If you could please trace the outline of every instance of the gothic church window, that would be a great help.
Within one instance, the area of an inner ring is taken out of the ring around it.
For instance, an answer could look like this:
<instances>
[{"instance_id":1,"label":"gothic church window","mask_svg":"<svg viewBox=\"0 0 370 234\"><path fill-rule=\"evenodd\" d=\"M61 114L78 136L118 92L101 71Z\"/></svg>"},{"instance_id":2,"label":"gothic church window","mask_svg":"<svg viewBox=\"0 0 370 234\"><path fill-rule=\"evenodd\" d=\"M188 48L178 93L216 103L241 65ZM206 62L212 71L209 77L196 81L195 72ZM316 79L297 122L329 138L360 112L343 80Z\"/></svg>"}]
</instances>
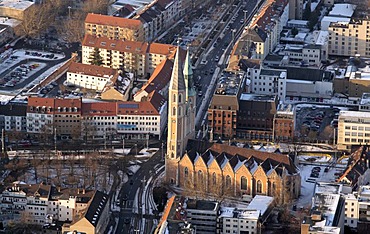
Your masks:
<instances>
[{"instance_id":1,"label":"gothic church window","mask_svg":"<svg viewBox=\"0 0 370 234\"><path fill-rule=\"evenodd\" d=\"M172 115L176 115L176 107L173 107Z\"/></svg>"},{"instance_id":2,"label":"gothic church window","mask_svg":"<svg viewBox=\"0 0 370 234\"><path fill-rule=\"evenodd\" d=\"M262 183L259 179L257 182L257 193L262 193Z\"/></svg>"},{"instance_id":3,"label":"gothic church window","mask_svg":"<svg viewBox=\"0 0 370 234\"><path fill-rule=\"evenodd\" d=\"M216 185L217 178L216 177L216 173L214 172L212 176L213 185Z\"/></svg>"},{"instance_id":4,"label":"gothic church window","mask_svg":"<svg viewBox=\"0 0 370 234\"><path fill-rule=\"evenodd\" d=\"M244 177L241 177L241 190L247 190L247 181L246 177L242 176Z\"/></svg>"},{"instance_id":5,"label":"gothic church window","mask_svg":"<svg viewBox=\"0 0 370 234\"><path fill-rule=\"evenodd\" d=\"M173 98L173 102L176 102L176 95L174 93Z\"/></svg>"},{"instance_id":6,"label":"gothic church window","mask_svg":"<svg viewBox=\"0 0 370 234\"><path fill-rule=\"evenodd\" d=\"M179 103L183 102L182 101L182 96L183 95L179 94Z\"/></svg>"},{"instance_id":7,"label":"gothic church window","mask_svg":"<svg viewBox=\"0 0 370 234\"><path fill-rule=\"evenodd\" d=\"M185 178L187 178L189 173L188 170L187 166L186 168L185 166L184 173Z\"/></svg>"},{"instance_id":8,"label":"gothic church window","mask_svg":"<svg viewBox=\"0 0 370 234\"><path fill-rule=\"evenodd\" d=\"M231 178L228 174L226 177L226 188L230 188L231 186Z\"/></svg>"}]
</instances>

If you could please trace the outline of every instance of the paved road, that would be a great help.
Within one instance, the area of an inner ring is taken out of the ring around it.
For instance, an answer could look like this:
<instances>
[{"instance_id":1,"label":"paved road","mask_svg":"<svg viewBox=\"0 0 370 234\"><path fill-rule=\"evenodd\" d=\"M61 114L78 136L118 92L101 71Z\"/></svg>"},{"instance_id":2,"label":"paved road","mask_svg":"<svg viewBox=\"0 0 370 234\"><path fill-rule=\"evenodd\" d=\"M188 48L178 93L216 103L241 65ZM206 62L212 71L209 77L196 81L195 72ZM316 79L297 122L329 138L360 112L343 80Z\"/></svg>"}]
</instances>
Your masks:
<instances>
[{"instance_id":1,"label":"paved road","mask_svg":"<svg viewBox=\"0 0 370 234\"><path fill-rule=\"evenodd\" d=\"M143 183L144 179L147 180L151 177L151 172L154 173L154 168L158 168L157 164L158 165L163 165L163 161L161 161L162 155L162 151L160 150L155 154L145 163L141 167L133 176L129 177L129 181L123 185L121 189L119 198L121 202L121 210L119 216L119 222L117 227L116 234L127 234L132 232L139 227L137 227L138 221L137 223L138 218L142 218L140 214L133 214L132 210L134 205L134 202L137 191L142 191ZM139 194L139 198L141 199L141 194ZM139 203L143 203L140 200ZM125 221L129 219L129 222ZM135 223L137 225L131 225Z\"/></svg>"},{"instance_id":2,"label":"paved road","mask_svg":"<svg viewBox=\"0 0 370 234\"><path fill-rule=\"evenodd\" d=\"M229 44L233 44L232 40L236 40L239 31L239 36L245 24L240 22L244 18L244 14L243 10L247 10L246 17L248 19L251 13L257 3L257 0L251 0L245 7L243 6L239 8L233 8L235 13L231 14L230 13L230 17L235 17L234 23L230 23L229 18L223 26L225 27L224 32L224 37L219 40L218 41L216 37L214 40L217 44L213 44L210 49L206 58L207 63L204 65L199 64L194 71L194 77L196 78L201 77L200 82L199 80L200 85L199 87L203 94L205 94L207 90L211 88L213 95L215 87L209 87L213 75L216 67L218 66L218 62L215 59L216 57L221 58L222 54L224 54ZM203 98L209 99L206 101L210 103L212 96L205 97L203 96L198 96L197 105L197 115L201 115L204 116L207 111L206 109L202 110L199 110ZM228 57L233 46L230 46L226 52L225 63L220 67L222 71L225 67L227 58ZM225 29L228 25L231 29ZM235 35L234 36L232 30L235 30ZM198 124L197 129L201 128ZM237 15L237 17L234 16Z\"/></svg>"}]
</instances>

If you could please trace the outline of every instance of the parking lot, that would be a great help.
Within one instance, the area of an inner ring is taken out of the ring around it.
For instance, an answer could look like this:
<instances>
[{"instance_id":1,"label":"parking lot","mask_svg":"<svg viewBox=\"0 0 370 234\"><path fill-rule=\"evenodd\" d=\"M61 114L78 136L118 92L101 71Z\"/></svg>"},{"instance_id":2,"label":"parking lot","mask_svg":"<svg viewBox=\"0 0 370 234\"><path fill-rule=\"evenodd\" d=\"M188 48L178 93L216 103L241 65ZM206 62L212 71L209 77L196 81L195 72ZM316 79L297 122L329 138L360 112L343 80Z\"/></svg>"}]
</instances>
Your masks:
<instances>
[{"instance_id":1,"label":"parking lot","mask_svg":"<svg viewBox=\"0 0 370 234\"><path fill-rule=\"evenodd\" d=\"M64 54L60 54L43 51L27 50L15 50L9 52L7 58L6 56L0 64L0 90L4 92L12 92L17 90L21 90L31 88L33 84L40 82L40 80L47 76L43 75L50 68L64 61L65 57Z\"/></svg>"},{"instance_id":2,"label":"parking lot","mask_svg":"<svg viewBox=\"0 0 370 234\"><path fill-rule=\"evenodd\" d=\"M334 128L337 127L337 121L334 119L337 119L340 110L337 108L330 108L330 106L308 105L298 105L296 108L296 123L295 128L296 134L300 139L313 142L319 141L328 143L332 142L334 135Z\"/></svg>"}]
</instances>

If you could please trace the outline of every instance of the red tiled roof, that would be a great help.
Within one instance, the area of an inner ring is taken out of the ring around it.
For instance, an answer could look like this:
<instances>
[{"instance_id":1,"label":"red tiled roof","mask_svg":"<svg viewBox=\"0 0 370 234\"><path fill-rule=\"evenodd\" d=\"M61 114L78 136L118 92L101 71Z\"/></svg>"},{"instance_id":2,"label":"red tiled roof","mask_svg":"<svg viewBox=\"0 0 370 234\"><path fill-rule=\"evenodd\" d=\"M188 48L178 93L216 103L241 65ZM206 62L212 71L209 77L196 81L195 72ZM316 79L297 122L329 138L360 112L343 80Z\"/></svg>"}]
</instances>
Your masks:
<instances>
[{"instance_id":1,"label":"red tiled roof","mask_svg":"<svg viewBox=\"0 0 370 234\"><path fill-rule=\"evenodd\" d=\"M91 103L83 103L82 106L82 115L85 116L116 116L117 106L115 102L93 102Z\"/></svg>"},{"instance_id":2,"label":"red tiled roof","mask_svg":"<svg viewBox=\"0 0 370 234\"><path fill-rule=\"evenodd\" d=\"M126 52L134 54L145 54L148 49L148 44L147 42L125 41L126 40L111 39L107 37L99 37L91 35L86 34L82 43L82 47L83 46L98 48L109 50L114 50L122 52Z\"/></svg>"},{"instance_id":3,"label":"red tiled roof","mask_svg":"<svg viewBox=\"0 0 370 234\"><path fill-rule=\"evenodd\" d=\"M144 85L141 90L145 90L148 94L149 93L155 90L158 91L162 90L169 82L171 78L173 63L170 59L166 59L160 63L155 69L153 73L149 79Z\"/></svg>"},{"instance_id":4,"label":"red tiled roof","mask_svg":"<svg viewBox=\"0 0 370 234\"><path fill-rule=\"evenodd\" d=\"M165 100L162 95L154 91L148 95L146 100L143 100L140 102L129 101L125 102L117 102L117 115L158 115L160 114L160 110L162 106L165 102Z\"/></svg>"},{"instance_id":5,"label":"red tiled roof","mask_svg":"<svg viewBox=\"0 0 370 234\"><path fill-rule=\"evenodd\" d=\"M109 76L105 78L109 78L117 74L118 72L117 70L110 68L94 65L85 64L72 62L69 67L68 72L93 76L103 77L104 75Z\"/></svg>"},{"instance_id":6,"label":"red tiled roof","mask_svg":"<svg viewBox=\"0 0 370 234\"><path fill-rule=\"evenodd\" d=\"M142 24L140 20L124 18L112 16L104 15L99 14L89 13L85 19L85 23L95 24L100 25L106 25L124 28L136 29L142 26Z\"/></svg>"}]
</instances>

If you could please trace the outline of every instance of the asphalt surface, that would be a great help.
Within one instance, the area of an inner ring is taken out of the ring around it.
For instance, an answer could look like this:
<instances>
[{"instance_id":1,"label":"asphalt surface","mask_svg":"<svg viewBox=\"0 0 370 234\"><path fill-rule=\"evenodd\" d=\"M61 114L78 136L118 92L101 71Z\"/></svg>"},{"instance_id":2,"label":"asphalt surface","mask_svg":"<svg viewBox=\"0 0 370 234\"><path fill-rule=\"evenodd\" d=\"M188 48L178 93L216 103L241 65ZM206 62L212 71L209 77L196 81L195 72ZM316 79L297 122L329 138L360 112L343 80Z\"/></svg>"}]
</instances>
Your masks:
<instances>
[{"instance_id":1,"label":"asphalt surface","mask_svg":"<svg viewBox=\"0 0 370 234\"><path fill-rule=\"evenodd\" d=\"M138 190L142 191L142 189L146 182L151 176L154 172L154 168L157 168L161 165L163 165L162 155L162 151L160 150L152 156L148 161L142 164L140 168L133 176L129 176L128 182L123 185L120 191L119 200L121 209L119 215L119 220L116 231L116 234L124 234L131 233L139 227L132 226L132 222L133 223L137 224L137 219L142 218L141 214L133 214L133 209L135 197ZM140 198L139 203L143 204L143 201L141 201L141 192L138 197ZM154 218L152 217L145 217L148 218ZM129 222L126 221L129 220Z\"/></svg>"},{"instance_id":2,"label":"asphalt surface","mask_svg":"<svg viewBox=\"0 0 370 234\"><path fill-rule=\"evenodd\" d=\"M19 89L25 87L30 83L49 69L54 66L61 63L66 61L71 58L71 53L75 52L78 48L78 44L74 44L69 48L64 46L61 51L65 53L65 57L60 59L46 60L34 58L30 59L26 59L21 61L13 66L4 71L0 73L0 78L4 77L7 74L12 71L17 67L22 64L25 64L29 62L42 63L48 64L43 68L36 72L32 75L23 81L19 83L13 87L0 87L0 91L2 90L7 91L11 91ZM30 45L24 42L24 40L21 40L17 42L13 48L14 50L18 49L31 50L43 51L49 53L53 53L46 50L48 49L43 49L42 47L34 45Z\"/></svg>"},{"instance_id":3,"label":"asphalt surface","mask_svg":"<svg viewBox=\"0 0 370 234\"><path fill-rule=\"evenodd\" d=\"M225 69L226 64L225 64L232 48L232 46L228 47L232 42L232 40L236 41L236 38L240 35L245 24L240 22L244 18L244 14L243 10L247 10L246 17L248 19L252 11L255 7L257 3L257 0L251 0L245 7L241 6L239 9L235 8L233 13L225 23L222 23L224 28L224 37L219 40L215 37L212 44L210 48L207 56L206 56L207 63L203 65L199 63L199 64L194 70L193 76L196 80L200 76L199 83L199 87L197 87L198 95L201 90L203 95L197 97L197 115L200 114L204 116L208 109L200 110L200 106L203 98L206 98L208 103L212 100L212 96L205 97L204 94L206 94L207 89L213 89L211 93L213 94L215 87L209 87L210 83L215 70L218 65L218 61L216 61L216 57L221 58L222 54L224 54L227 48L226 54L223 65L220 66L221 70ZM233 23L229 22L233 16L235 19ZM226 29L227 25L231 28ZM238 17L235 17L237 12ZM205 57L201 58L198 59L204 59ZM235 31L233 36L233 30ZM217 43L215 47L215 43Z\"/></svg>"}]
</instances>

